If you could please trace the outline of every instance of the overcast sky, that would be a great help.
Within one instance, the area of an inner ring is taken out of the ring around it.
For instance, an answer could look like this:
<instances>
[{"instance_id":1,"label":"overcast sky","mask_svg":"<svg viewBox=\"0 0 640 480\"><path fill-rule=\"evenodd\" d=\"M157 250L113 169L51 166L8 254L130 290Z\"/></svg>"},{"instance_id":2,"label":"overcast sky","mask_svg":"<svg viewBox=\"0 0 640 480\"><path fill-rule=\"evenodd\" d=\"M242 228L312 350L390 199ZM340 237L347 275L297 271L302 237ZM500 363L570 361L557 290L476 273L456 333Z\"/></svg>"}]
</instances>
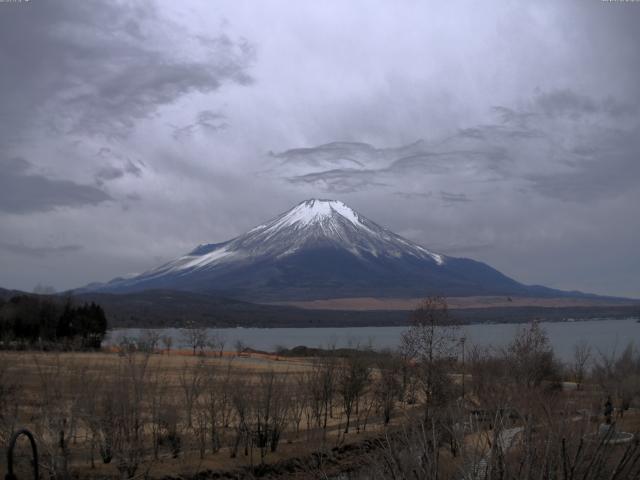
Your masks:
<instances>
[{"instance_id":1,"label":"overcast sky","mask_svg":"<svg viewBox=\"0 0 640 480\"><path fill-rule=\"evenodd\" d=\"M422 1L202 1L142 2L35 0L0 4L0 287L30 290L40 283L61 290L148 269L192 249L198 243L225 241L313 196L340 199L375 222L438 252L478 259L525 283L640 298L640 3L591 0L522 2Z\"/></svg>"}]
</instances>

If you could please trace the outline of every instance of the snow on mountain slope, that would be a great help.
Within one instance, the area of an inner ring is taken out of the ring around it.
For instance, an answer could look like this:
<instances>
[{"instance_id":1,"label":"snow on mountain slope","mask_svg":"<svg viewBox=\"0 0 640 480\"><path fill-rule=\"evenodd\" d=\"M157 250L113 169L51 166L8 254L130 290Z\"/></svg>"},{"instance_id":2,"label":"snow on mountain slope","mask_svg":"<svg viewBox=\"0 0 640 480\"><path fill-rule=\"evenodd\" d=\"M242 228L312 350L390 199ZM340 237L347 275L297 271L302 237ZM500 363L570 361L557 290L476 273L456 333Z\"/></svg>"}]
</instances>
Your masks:
<instances>
[{"instance_id":1,"label":"snow on mountain slope","mask_svg":"<svg viewBox=\"0 0 640 480\"><path fill-rule=\"evenodd\" d=\"M529 288L509 278L487 265L473 260L444 256L407 240L373 222L340 201L312 199L300 203L288 211L240 236L223 243L199 245L191 252L155 269L130 279L118 279L88 290L115 292L128 292L159 288L205 292L220 291L242 298L272 300L329 298L352 296L393 296L406 297L433 294L462 296L466 295L527 294Z\"/></svg>"},{"instance_id":2,"label":"snow on mountain slope","mask_svg":"<svg viewBox=\"0 0 640 480\"><path fill-rule=\"evenodd\" d=\"M208 268L223 263L267 256L277 258L293 254L306 246L323 242L342 248L357 256L365 255L400 257L408 255L424 259L430 259L439 265L444 263L446 257L429 251L398 236L362 216L341 201L312 199L303 202L265 224L257 226L245 234L222 244L200 246L190 253L146 274L150 276L171 272Z\"/></svg>"}]
</instances>

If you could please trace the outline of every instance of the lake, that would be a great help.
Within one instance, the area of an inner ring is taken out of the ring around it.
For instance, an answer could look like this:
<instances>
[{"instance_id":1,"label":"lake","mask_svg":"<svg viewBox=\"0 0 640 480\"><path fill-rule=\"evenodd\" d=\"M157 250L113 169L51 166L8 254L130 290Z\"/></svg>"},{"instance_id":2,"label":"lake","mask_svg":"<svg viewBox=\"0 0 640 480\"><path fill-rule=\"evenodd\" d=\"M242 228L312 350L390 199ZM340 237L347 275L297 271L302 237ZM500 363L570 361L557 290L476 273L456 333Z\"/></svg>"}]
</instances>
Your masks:
<instances>
[{"instance_id":1,"label":"lake","mask_svg":"<svg viewBox=\"0 0 640 480\"><path fill-rule=\"evenodd\" d=\"M341 328L218 328L208 329L210 333L222 335L226 340L226 349L232 350L236 341L241 340L245 345L258 350L274 351L278 346L289 348L302 345L309 347L326 347L330 345L341 347L370 345L377 349L398 347L406 327L347 327ZM540 324L547 332L554 350L561 359L568 360L572 358L574 345L584 340L591 345L595 353L600 352L607 354L620 351L626 347L629 342L640 342L640 323L634 318L627 319L608 319L561 322L541 322ZM499 347L508 344L522 324L474 324L461 326L459 330L460 337L466 337L468 346L474 345ZM108 345L116 344L124 337L139 338L146 330L138 329L114 329L109 332L104 342ZM173 339L173 348L187 348L181 329L158 329L161 335L170 335Z\"/></svg>"}]
</instances>

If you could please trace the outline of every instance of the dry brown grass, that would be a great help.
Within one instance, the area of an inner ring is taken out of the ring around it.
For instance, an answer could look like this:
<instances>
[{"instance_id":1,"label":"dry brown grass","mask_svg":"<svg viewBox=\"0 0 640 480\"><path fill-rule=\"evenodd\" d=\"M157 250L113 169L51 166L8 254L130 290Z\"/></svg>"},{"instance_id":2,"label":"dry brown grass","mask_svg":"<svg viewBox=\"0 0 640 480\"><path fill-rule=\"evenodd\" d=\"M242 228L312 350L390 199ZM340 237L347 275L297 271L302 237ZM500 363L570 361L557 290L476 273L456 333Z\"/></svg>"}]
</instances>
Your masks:
<instances>
[{"instance_id":1,"label":"dry brown grass","mask_svg":"<svg viewBox=\"0 0 640 480\"><path fill-rule=\"evenodd\" d=\"M319 365L311 358L283 358L275 355L251 354L240 356L230 352L219 355L193 356L189 350L149 355L138 353L128 356L115 351L84 353L0 352L4 386L16 385L18 404L14 427L25 426L37 432L44 460L51 461L45 455L56 452L55 428L43 426L43 415L56 415L56 411L43 408L42 403L58 394L64 398L59 404L70 408L60 417L75 418L75 428L65 427L69 451L69 470L81 477L122 477L115 461L104 465L95 454L95 468L90 464L90 432L87 426L72 409L75 400L99 395L102 382L107 385L124 372L131 361L138 362L148 358L142 384L161 377L164 386L162 397L180 415L182 443L179 455L175 459L167 446L161 447L158 459L153 459L151 450L152 440L149 423L145 427L140 441L145 444L145 457L136 474L158 478L166 475L188 477L205 470L230 471L261 463L259 449L254 445L245 456L242 446L236 458L231 457L231 448L236 431L233 426L226 430L222 447L214 454L209 448L201 457L195 431L185 427L184 379L200 368L206 371L229 372L233 378L244 384L249 395L269 372L276 372L286 388L300 386L300 379L314 371ZM347 444L361 443L368 439L379 436L384 430L379 412L372 411L366 430L354 428L348 434L344 433L344 416L341 410L339 394L335 393L332 415L328 419L326 431L312 421L308 427L304 416L301 422L301 430L297 434L291 423L285 428L277 451L268 453L264 462L272 464L283 460L308 458L312 452ZM580 390L571 390L521 399L523 410L535 413L536 426L545 422L547 410L562 421L567 420L580 435L597 431L601 418L575 419L577 411L598 412L602 402L602 391L593 383ZM475 432L467 432L461 440L465 449L486 455L495 439L493 430L483 423ZM423 414L420 406L398 403L390 425L401 432ZM640 413L632 409L616 420L618 429L629 432L640 432ZM452 457L445 444L440 450L443 471L455 472L461 459ZM143 418L150 423L149 403L154 397L148 391L145 395ZM371 396L374 382L382 376L374 368L366 395ZM482 402L469 390L466 399L469 404ZM522 420L509 420L508 428L521 425ZM0 479L6 474L3 460L0 464ZM464 412L457 412L461 421L465 421ZM453 375L457 384L460 376Z\"/></svg>"},{"instance_id":2,"label":"dry brown grass","mask_svg":"<svg viewBox=\"0 0 640 480\"><path fill-rule=\"evenodd\" d=\"M19 393L16 427L26 427L38 433L42 455L56 449L56 433L41 426L43 413L40 404L52 390L59 389L66 405L72 405L77 398L91 395L91 389L99 390L100 384L120 373L128 358L114 351L83 353L0 352L0 361L6 366L6 382L16 386ZM160 374L165 386L163 398L180 410L182 402L181 378L199 367L221 371L229 370L233 377L241 379L250 385L258 383L261 373L274 372L291 385L297 384L299 377L313 369L313 358L288 358L254 353L240 356L227 351L221 357L215 354L193 356L189 350L173 350L168 354L149 354L145 375L148 380ZM234 432L231 427L226 434L226 443L216 454L209 451L201 459L194 434L184 430L180 455L175 459L166 448L162 449L158 459L151 461L149 447L140 472L156 477L167 475L191 475L203 470L230 470L261 463L257 448L251 448L248 457L242 452L235 458L230 458L230 445ZM326 431L313 424L309 430L303 417L298 435L288 426L276 452L269 452L265 460L270 463L294 457L303 457L316 450L365 439L380 429L379 419L370 421L366 431L353 429L348 435L343 433L343 419L336 398L332 416L327 423ZM83 477L96 476L119 477L115 462L103 464L94 452L95 462L91 465L89 430L76 413L66 413L67 418L75 415L76 426L67 430L69 449L69 470ZM149 429L145 428L143 442L151 444ZM0 470L0 478L6 474L3 461Z\"/></svg>"},{"instance_id":3,"label":"dry brown grass","mask_svg":"<svg viewBox=\"0 0 640 480\"><path fill-rule=\"evenodd\" d=\"M631 301L606 299L572 298L546 298L524 297L486 296L472 296L468 297L447 297L448 307L454 309L477 308L534 307L579 307L612 306L638 303ZM422 298L385 298L363 297L353 297L305 301L280 302L276 304L293 306L307 309L368 311L381 310L402 310L411 311L419 304Z\"/></svg>"}]
</instances>

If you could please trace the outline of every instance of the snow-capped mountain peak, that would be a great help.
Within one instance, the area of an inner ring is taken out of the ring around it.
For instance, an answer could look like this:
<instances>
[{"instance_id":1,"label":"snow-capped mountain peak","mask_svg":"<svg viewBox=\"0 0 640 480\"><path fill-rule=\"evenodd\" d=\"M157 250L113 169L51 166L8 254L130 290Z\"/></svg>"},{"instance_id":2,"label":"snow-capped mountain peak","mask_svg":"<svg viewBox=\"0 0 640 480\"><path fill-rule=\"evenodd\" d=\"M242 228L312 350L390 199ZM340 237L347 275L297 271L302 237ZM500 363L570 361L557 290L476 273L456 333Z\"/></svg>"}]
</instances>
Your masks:
<instances>
[{"instance_id":1,"label":"snow-capped mountain peak","mask_svg":"<svg viewBox=\"0 0 640 480\"><path fill-rule=\"evenodd\" d=\"M339 200L310 199L300 203L289 210L237 237L221 243L200 245L190 252L164 265L132 278L118 278L106 284L87 286L85 290L115 293L128 293L154 289L181 290L203 293L215 292L250 301L278 301L296 299L320 299L347 297L415 297L427 295L461 296L476 295L564 295L561 291L523 285L485 264L469 259L440 255L410 241L377 224Z\"/></svg>"},{"instance_id":2,"label":"snow-capped mountain peak","mask_svg":"<svg viewBox=\"0 0 640 480\"><path fill-rule=\"evenodd\" d=\"M357 256L390 257L399 258L406 255L422 258L427 258L439 265L444 262L444 257L402 238L368 219L344 203L336 200L312 199L302 202L291 209L268 222L252 229L248 233L233 240L224 248L239 249L253 257L266 254L275 257L290 255L304 249L322 247L338 248Z\"/></svg>"},{"instance_id":3,"label":"snow-capped mountain peak","mask_svg":"<svg viewBox=\"0 0 640 480\"><path fill-rule=\"evenodd\" d=\"M411 297L429 295L461 296L472 295L558 294L562 292L536 287L525 286L483 263L468 259L445 256L431 251L400 236L374 222L341 201L335 200L310 199L299 203L289 210L235 238L221 243L200 245L190 252L164 265L132 278L115 280L106 284L90 286L87 290L120 293L157 289L202 292L222 292L240 299L274 301L289 299L307 299L353 297Z\"/></svg>"},{"instance_id":4,"label":"snow-capped mountain peak","mask_svg":"<svg viewBox=\"0 0 640 480\"><path fill-rule=\"evenodd\" d=\"M287 212L282 216L279 223L286 225L293 225L298 224L302 226L323 221L324 219L329 218L336 214L341 216L349 221L356 226L361 227L365 227L360 222L357 213L341 201L317 199L311 199L303 202Z\"/></svg>"},{"instance_id":5,"label":"snow-capped mountain peak","mask_svg":"<svg viewBox=\"0 0 640 480\"><path fill-rule=\"evenodd\" d=\"M310 199L304 201L267 223L254 228L248 233L267 230L274 231L283 228L292 227L296 229L301 229L316 224L320 224L328 222L339 217L348 221L355 227L366 229L368 228L361 222L359 214L344 203L336 200L314 199Z\"/></svg>"},{"instance_id":6,"label":"snow-capped mountain peak","mask_svg":"<svg viewBox=\"0 0 640 480\"><path fill-rule=\"evenodd\" d=\"M365 268L375 268L381 261L384 269L391 268L395 262L421 262L437 269L446 263L447 257L430 251L399 236L368 219L341 201L321 199L308 199L269 221L250 230L246 233L223 243L200 245L187 254L137 277L110 284L110 288L140 288L144 285L184 283L191 277L217 277L239 269L251 269L253 265L264 266L274 262L297 262L299 258L330 256L344 258L345 263L356 261Z\"/></svg>"}]
</instances>

